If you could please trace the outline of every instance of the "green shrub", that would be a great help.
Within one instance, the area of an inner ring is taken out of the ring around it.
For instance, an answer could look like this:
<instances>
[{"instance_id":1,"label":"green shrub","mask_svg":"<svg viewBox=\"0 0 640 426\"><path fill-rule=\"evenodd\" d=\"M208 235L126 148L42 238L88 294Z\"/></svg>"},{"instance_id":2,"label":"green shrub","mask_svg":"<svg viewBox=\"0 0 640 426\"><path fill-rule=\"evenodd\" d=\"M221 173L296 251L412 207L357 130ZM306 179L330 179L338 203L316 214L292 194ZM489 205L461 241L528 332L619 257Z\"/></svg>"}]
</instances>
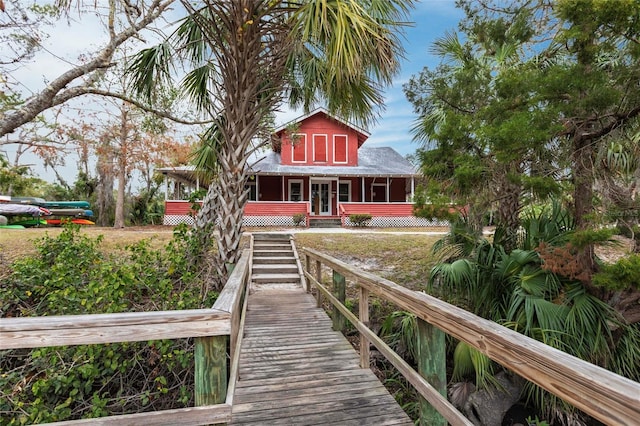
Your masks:
<instances>
[{"instance_id":1,"label":"green shrub","mask_svg":"<svg viewBox=\"0 0 640 426\"><path fill-rule=\"evenodd\" d=\"M613 290L640 289L640 255L634 254L623 258L614 264L602 264L601 271L593 275L592 281L594 285L605 288L609 290Z\"/></svg>"},{"instance_id":2,"label":"green shrub","mask_svg":"<svg viewBox=\"0 0 640 426\"><path fill-rule=\"evenodd\" d=\"M193 406L193 345L191 339L171 340L0 351L0 426L48 422ZM191 309L212 306L217 294L206 291L197 272L191 270L186 259L184 235L178 233L167 247L161 250L153 250L146 240L125 248L124 253L108 254L100 251L101 237L92 239L81 234L78 227L69 226L57 238L46 236L37 243L37 255L21 259L12 265L12 274L0 282L0 313L5 317L107 313L113 312Z\"/></svg>"},{"instance_id":3,"label":"green shrub","mask_svg":"<svg viewBox=\"0 0 640 426\"><path fill-rule=\"evenodd\" d=\"M295 227L296 226L300 226L305 222L306 218L306 214L302 213L295 213L292 218Z\"/></svg>"},{"instance_id":4,"label":"green shrub","mask_svg":"<svg viewBox=\"0 0 640 426\"><path fill-rule=\"evenodd\" d=\"M350 216L349 214L349 219L353 226L360 227L364 227L368 225L370 220L372 219L372 215L370 214L351 214Z\"/></svg>"}]
</instances>

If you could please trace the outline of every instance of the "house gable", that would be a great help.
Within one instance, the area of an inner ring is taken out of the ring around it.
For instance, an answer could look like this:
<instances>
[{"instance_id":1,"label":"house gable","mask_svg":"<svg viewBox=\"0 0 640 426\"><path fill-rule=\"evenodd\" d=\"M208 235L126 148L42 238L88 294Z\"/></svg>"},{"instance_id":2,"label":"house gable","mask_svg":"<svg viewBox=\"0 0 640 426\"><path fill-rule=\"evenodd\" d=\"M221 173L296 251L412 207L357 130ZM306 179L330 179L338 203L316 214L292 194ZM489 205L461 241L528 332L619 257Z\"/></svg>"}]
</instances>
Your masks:
<instances>
[{"instance_id":1,"label":"house gable","mask_svg":"<svg viewBox=\"0 0 640 426\"><path fill-rule=\"evenodd\" d=\"M358 149L364 142L368 136L365 132L338 119L333 117L323 110L318 110L296 121L294 126L288 126L277 131L275 135L278 141L275 151L281 153L281 165L312 166L358 166Z\"/></svg>"}]
</instances>

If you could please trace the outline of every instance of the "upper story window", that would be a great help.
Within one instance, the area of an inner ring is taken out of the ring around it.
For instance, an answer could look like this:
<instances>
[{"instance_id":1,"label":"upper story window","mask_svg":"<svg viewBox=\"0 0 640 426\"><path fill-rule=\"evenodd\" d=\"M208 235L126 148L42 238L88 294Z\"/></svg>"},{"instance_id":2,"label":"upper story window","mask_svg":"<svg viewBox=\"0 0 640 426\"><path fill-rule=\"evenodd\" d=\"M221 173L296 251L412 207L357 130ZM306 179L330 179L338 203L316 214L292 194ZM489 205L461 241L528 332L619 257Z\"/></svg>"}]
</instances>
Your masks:
<instances>
[{"instance_id":1,"label":"upper story window","mask_svg":"<svg viewBox=\"0 0 640 426\"><path fill-rule=\"evenodd\" d=\"M348 163L348 152L347 135L334 135L334 163Z\"/></svg>"},{"instance_id":2,"label":"upper story window","mask_svg":"<svg viewBox=\"0 0 640 426\"><path fill-rule=\"evenodd\" d=\"M314 152L313 161L316 162L328 162L328 152L327 135L323 135L313 134L313 154Z\"/></svg>"},{"instance_id":3,"label":"upper story window","mask_svg":"<svg viewBox=\"0 0 640 426\"><path fill-rule=\"evenodd\" d=\"M306 134L293 134L291 142L292 146L292 162L300 163L304 163L307 161L306 156Z\"/></svg>"}]
</instances>

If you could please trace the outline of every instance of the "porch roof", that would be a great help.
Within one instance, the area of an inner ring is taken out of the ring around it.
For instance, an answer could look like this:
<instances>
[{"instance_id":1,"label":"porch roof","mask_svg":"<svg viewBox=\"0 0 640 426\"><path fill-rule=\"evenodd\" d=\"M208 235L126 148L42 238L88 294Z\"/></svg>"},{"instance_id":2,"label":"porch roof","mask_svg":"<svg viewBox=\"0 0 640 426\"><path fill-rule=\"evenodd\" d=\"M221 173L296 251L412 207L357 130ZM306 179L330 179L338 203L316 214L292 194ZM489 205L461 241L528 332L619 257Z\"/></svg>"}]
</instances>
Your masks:
<instances>
[{"instance_id":1,"label":"porch roof","mask_svg":"<svg viewBox=\"0 0 640 426\"><path fill-rule=\"evenodd\" d=\"M361 147L358 151L358 166L321 166L299 165L281 165L280 154L272 151L261 153L255 153L249 158L250 174L261 176L330 176L353 177L416 177L418 173L411 163L390 147ZM174 179L195 183L196 179L193 165L175 167L159 168L157 171Z\"/></svg>"},{"instance_id":2,"label":"porch roof","mask_svg":"<svg viewBox=\"0 0 640 426\"><path fill-rule=\"evenodd\" d=\"M325 166L305 165L281 165L280 153L272 152L254 154L249 162L252 174L278 176L332 176L355 177L411 177L419 175L411 163L390 147L361 147L358 151L358 166L339 166L329 165Z\"/></svg>"}]
</instances>

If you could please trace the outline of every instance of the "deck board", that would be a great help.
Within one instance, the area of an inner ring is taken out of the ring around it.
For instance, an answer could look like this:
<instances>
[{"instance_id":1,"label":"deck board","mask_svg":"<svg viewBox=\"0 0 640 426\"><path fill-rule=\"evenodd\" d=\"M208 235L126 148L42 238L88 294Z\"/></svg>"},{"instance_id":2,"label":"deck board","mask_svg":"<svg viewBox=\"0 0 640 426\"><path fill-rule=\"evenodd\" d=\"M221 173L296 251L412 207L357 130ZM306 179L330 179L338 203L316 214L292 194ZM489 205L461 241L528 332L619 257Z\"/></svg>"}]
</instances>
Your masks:
<instances>
[{"instance_id":1,"label":"deck board","mask_svg":"<svg viewBox=\"0 0 640 426\"><path fill-rule=\"evenodd\" d=\"M411 421L376 377L371 370L359 368L359 356L342 334L331 330L331 321L323 310L316 307L315 299L300 287L271 285L263 287L257 286L249 296L240 360L239 380L235 390L231 425L413 425Z\"/></svg>"}]
</instances>

